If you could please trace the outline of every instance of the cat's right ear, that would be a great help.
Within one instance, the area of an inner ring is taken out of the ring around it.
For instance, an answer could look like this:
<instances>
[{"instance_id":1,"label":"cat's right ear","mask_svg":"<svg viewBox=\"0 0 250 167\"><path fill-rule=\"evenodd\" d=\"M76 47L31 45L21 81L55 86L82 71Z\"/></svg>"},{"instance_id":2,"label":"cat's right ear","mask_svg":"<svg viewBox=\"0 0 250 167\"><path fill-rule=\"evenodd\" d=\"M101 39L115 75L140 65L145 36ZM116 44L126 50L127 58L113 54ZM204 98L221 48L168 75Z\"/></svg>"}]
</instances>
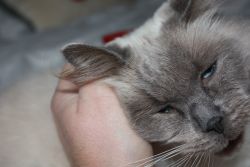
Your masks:
<instances>
[{"instance_id":1,"label":"cat's right ear","mask_svg":"<svg viewBox=\"0 0 250 167\"><path fill-rule=\"evenodd\" d=\"M65 70L61 75L61 78L64 79L70 80L77 85L81 86L89 82L96 80L114 75L116 75L119 71L125 64L123 57L123 56L116 52L108 48L100 47L96 47L83 44L71 44L67 46L62 50L62 51L65 58L67 62L71 64L73 68Z\"/></svg>"}]
</instances>

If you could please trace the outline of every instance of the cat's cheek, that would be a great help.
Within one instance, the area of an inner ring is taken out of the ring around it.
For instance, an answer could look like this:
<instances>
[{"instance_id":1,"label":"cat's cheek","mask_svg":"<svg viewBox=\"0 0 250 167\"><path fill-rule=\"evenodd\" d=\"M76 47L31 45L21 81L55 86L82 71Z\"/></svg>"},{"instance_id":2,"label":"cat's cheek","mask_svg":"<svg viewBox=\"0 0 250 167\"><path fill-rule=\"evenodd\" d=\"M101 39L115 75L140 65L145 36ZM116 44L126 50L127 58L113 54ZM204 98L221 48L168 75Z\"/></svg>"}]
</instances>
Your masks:
<instances>
[{"instance_id":1,"label":"cat's cheek","mask_svg":"<svg viewBox=\"0 0 250 167\"><path fill-rule=\"evenodd\" d=\"M236 119L231 118L233 119L227 120L225 122L225 128L226 126L224 134L226 138L230 140L234 140L243 133L244 133L245 129L245 126L247 122L246 121L243 117L242 119L237 118L238 116L236 118Z\"/></svg>"},{"instance_id":2,"label":"cat's cheek","mask_svg":"<svg viewBox=\"0 0 250 167\"><path fill-rule=\"evenodd\" d=\"M237 91L230 93L225 94L223 106L226 116L224 121L225 127L225 135L229 140L233 140L239 136L245 129L245 127L249 121L250 114L249 113L250 103L248 95L246 95L245 91L242 90L244 89L237 89Z\"/></svg>"},{"instance_id":3,"label":"cat's cheek","mask_svg":"<svg viewBox=\"0 0 250 167\"><path fill-rule=\"evenodd\" d=\"M165 142L169 140L175 136L181 131L183 124L180 123L179 120L173 118L169 120L164 118L164 116L159 115L155 116L154 118L154 116L139 120L138 119L134 125L134 127L135 129L141 137L150 142ZM158 118L161 117L160 119Z\"/></svg>"}]
</instances>

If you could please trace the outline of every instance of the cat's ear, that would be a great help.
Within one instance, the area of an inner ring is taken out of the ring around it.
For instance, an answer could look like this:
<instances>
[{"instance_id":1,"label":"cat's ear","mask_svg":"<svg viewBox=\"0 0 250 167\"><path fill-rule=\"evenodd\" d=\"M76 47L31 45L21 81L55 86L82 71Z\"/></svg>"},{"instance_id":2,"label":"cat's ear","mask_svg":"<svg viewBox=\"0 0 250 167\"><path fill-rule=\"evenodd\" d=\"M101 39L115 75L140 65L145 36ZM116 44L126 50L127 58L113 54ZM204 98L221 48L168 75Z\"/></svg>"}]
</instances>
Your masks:
<instances>
[{"instance_id":1,"label":"cat's ear","mask_svg":"<svg viewBox=\"0 0 250 167\"><path fill-rule=\"evenodd\" d=\"M209 11L213 11L212 13L216 10L220 2L219 1L221 0L168 0L168 4L169 6L167 10L171 10L173 13L172 17L175 17L170 19L174 20L177 19L183 22L187 22L186 23L194 21L194 20L200 16L202 16L205 12ZM170 12L168 11L167 11L168 13Z\"/></svg>"},{"instance_id":2,"label":"cat's ear","mask_svg":"<svg viewBox=\"0 0 250 167\"><path fill-rule=\"evenodd\" d=\"M89 82L117 74L120 69L125 65L124 60L122 56L118 53L107 48L97 47L81 44L71 44L67 46L62 50L65 59L74 67L66 70L61 74L61 78L70 80L73 82L78 85L83 85Z\"/></svg>"},{"instance_id":3,"label":"cat's ear","mask_svg":"<svg viewBox=\"0 0 250 167\"><path fill-rule=\"evenodd\" d=\"M180 17L181 20L185 22L189 22L194 20L205 13L206 12L210 10L216 9L218 5L218 0L170 0L170 4L173 9L177 12Z\"/></svg>"}]
</instances>

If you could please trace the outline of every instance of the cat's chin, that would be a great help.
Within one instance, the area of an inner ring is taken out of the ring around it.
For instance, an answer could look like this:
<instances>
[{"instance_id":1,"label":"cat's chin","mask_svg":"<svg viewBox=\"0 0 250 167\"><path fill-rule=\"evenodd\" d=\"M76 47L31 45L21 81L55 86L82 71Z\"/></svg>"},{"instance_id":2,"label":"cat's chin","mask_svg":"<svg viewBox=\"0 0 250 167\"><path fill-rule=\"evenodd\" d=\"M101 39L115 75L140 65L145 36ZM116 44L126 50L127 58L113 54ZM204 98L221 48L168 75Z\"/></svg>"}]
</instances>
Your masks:
<instances>
[{"instance_id":1,"label":"cat's chin","mask_svg":"<svg viewBox=\"0 0 250 167\"><path fill-rule=\"evenodd\" d=\"M220 157L229 157L233 156L236 151L237 153L237 149L238 151L240 147L243 142L244 133L241 133L236 139L229 141L229 144L221 151L215 154Z\"/></svg>"}]
</instances>

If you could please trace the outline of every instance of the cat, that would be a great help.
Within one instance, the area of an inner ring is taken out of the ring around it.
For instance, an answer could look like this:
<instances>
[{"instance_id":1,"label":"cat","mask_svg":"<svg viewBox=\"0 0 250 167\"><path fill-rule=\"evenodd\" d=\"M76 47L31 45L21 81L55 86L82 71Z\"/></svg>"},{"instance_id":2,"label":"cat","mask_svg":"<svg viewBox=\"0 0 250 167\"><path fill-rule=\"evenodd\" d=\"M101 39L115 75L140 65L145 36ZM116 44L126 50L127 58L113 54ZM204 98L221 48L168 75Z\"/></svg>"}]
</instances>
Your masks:
<instances>
[{"instance_id":1,"label":"cat","mask_svg":"<svg viewBox=\"0 0 250 167\"><path fill-rule=\"evenodd\" d=\"M250 131L246 124L249 118L249 63L249 29L247 25L233 21L228 21L219 16L216 11L218 2L214 0L169 0L163 4L153 17L140 27L126 36L115 40L103 47L98 47L81 44L71 44L63 49L63 54L67 61L73 65L74 69L62 73L62 77L68 79L81 86L91 81L98 80L112 86L115 90L131 124L138 134L153 145L155 149L160 148L160 152L165 151L156 159L145 159L129 166L150 166L167 159L165 166L185 166L250 167L250 158L248 144L250 140ZM57 136L51 113L44 111L49 111L50 97L53 93L56 85L56 79L50 74L45 73L40 75L33 75L21 82L17 83L14 89L6 90L0 97L1 116L0 121L0 165L6 167L14 167L53 166L70 167ZM228 155L232 158L227 160Z\"/></svg>"},{"instance_id":2,"label":"cat","mask_svg":"<svg viewBox=\"0 0 250 167\"><path fill-rule=\"evenodd\" d=\"M149 167L159 161L173 157L178 157L174 165L191 166L205 163L209 166L210 157L220 158L233 155L244 140L245 129L250 115L249 76L250 51L249 26L241 24L235 21L229 21L218 15L217 8L220 3L216 0L169 0L162 5L153 18L146 22L143 26L124 37L117 39L103 47L98 47L81 44L70 44L63 49L63 54L66 59L75 68L63 72L62 77L71 81L80 86L98 79L114 88L133 127L140 136L149 142L160 144L161 148L170 149L162 157L148 162Z\"/></svg>"}]
</instances>

